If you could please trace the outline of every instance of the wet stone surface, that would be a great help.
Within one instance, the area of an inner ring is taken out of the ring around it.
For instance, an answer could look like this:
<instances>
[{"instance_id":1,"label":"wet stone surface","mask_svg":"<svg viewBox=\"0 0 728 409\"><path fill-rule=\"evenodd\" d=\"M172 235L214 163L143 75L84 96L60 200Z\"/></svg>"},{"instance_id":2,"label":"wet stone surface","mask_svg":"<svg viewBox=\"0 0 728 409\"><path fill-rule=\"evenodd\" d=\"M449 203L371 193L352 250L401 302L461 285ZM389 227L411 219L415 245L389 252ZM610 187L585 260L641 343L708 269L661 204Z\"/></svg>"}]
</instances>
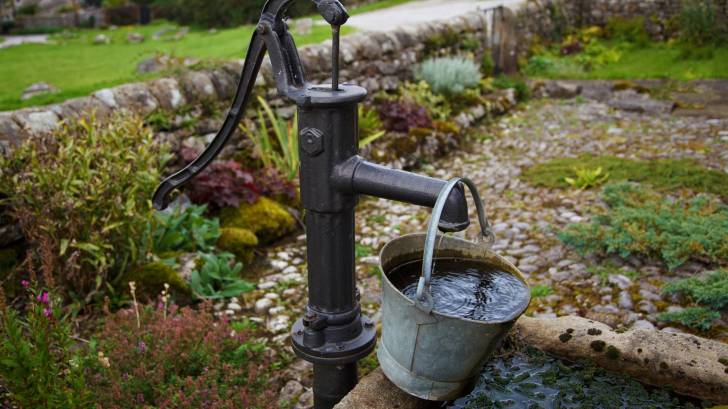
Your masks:
<instances>
[{"instance_id":1,"label":"wet stone surface","mask_svg":"<svg viewBox=\"0 0 728 409\"><path fill-rule=\"evenodd\" d=\"M655 327L674 332L685 330L667 326L656 319L659 312L680 307L679 300L663 298L660 289L663 282L705 270L701 263L691 263L673 273L656 261L637 259L586 260L561 244L555 234L569 224L588 220L593 208L600 207L599 190L549 189L532 186L518 178L527 167L553 158L577 156L584 153L599 155L608 154L635 159L676 158L694 158L705 166L728 171L728 120L643 114L617 110L599 102L575 100L540 100L473 132L478 138L467 149L422 166L417 172L444 179L466 175L477 184L497 236L493 249L517 265L531 284L551 287L551 294L533 299L528 314L534 316L578 315L606 323L616 328ZM306 295L305 237L301 235L266 253L267 265L259 276L256 291L239 301L240 311L229 303L219 306L220 310L257 321L270 331L271 348L292 355L288 333L291 325L302 314ZM362 198L357 211L357 275L363 311L377 321L381 287L377 264L379 251L385 243L403 234L425 231L430 211L415 206L372 198ZM294 360L284 376L304 382L311 367ZM721 340L728 340L728 333L710 334ZM475 238L476 229L472 227L463 235Z\"/></svg>"}]
</instances>

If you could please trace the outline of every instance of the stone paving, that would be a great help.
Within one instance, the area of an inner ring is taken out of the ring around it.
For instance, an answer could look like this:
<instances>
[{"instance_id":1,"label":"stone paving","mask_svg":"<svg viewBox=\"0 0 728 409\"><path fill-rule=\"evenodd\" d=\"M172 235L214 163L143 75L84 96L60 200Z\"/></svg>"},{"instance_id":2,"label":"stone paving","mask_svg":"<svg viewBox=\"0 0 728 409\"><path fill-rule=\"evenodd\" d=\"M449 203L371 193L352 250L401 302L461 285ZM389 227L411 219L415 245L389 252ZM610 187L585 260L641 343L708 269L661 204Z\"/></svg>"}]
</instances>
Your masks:
<instances>
[{"instance_id":1,"label":"stone paving","mask_svg":"<svg viewBox=\"0 0 728 409\"><path fill-rule=\"evenodd\" d=\"M658 263L635 258L625 261L618 259L608 260L618 267L607 276L598 277L589 271L599 261L582 258L561 244L554 234L568 224L585 220L590 216L587 209L599 206L598 191L554 190L530 186L518 177L525 168L552 158L574 156L584 153L609 154L637 159L674 158L692 157L707 166L728 171L728 120L641 114L616 110L600 102L572 99L568 100L539 100L473 133L476 139L465 152L458 152L423 167L419 171L440 178L467 176L476 182L497 236L493 249L507 257L519 267L531 285L542 284L552 286L554 294L533 301L528 313L534 316L580 315L620 328L639 327L674 332L681 331L658 322L655 316L661 311L680 308L660 295L660 285L666 278L687 275L706 269L703 265L691 262L671 274ZM300 314L305 303L305 237L302 235L279 247L268 250L268 266L260 278L257 291L247 297L241 308L237 303L226 313L247 316L269 328L273 349L291 354L288 336L289 327ZM364 311L378 320L380 284L377 266L379 249L388 241L402 234L425 231L429 211L414 206L369 198L361 201L358 211L357 228L358 279ZM289 383L282 392L284 400L293 401L310 387L307 372L311 368L303 361L295 361L282 375ZM305 408L309 398L307 394L300 403L290 407ZM472 238L477 230L472 227L465 234ZM728 334L718 334L719 339L728 340Z\"/></svg>"}]
</instances>

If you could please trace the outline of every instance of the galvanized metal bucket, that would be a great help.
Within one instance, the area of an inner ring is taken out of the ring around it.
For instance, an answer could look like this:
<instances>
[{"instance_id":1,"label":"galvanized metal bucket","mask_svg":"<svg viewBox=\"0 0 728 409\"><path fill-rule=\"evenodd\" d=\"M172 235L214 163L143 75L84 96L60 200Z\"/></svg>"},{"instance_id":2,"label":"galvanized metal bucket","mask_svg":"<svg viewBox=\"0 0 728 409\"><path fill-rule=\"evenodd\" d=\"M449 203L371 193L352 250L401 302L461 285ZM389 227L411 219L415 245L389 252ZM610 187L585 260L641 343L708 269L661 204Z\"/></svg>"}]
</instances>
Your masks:
<instances>
[{"instance_id":1,"label":"galvanized metal bucket","mask_svg":"<svg viewBox=\"0 0 728 409\"><path fill-rule=\"evenodd\" d=\"M383 284L382 317L382 335L377 352L379 362L384 373L390 381L409 394L428 400L449 400L457 398L476 378L484 365L518 318L528 307L514 311L503 320L495 322L478 321L442 314L432 309L433 301L429 290L435 240L437 240L437 257L475 260L489 265L496 269L511 274L527 285L519 270L509 261L489 250L489 246L448 236L437 235L437 227L444 200L437 200L427 234L413 234L398 238L385 245L380 254L380 266ZM399 265L423 259L423 270L415 300L410 299L401 293L389 279L388 274ZM440 194L441 199L446 198L453 187L462 181L469 187L475 199L483 237L492 237L480 200L473 184L468 179L453 179Z\"/></svg>"}]
</instances>

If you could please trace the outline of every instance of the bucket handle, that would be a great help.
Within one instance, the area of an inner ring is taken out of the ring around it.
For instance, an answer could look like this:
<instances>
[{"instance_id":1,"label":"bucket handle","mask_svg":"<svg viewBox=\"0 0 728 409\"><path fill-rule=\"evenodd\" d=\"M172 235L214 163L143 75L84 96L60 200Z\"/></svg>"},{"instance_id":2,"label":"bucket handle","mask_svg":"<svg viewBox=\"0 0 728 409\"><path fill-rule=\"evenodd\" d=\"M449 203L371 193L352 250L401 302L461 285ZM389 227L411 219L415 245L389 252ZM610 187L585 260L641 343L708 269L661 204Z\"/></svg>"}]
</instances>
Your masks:
<instances>
[{"instance_id":1,"label":"bucket handle","mask_svg":"<svg viewBox=\"0 0 728 409\"><path fill-rule=\"evenodd\" d=\"M453 188L460 183L464 183L468 188L474 200L480 225L481 239L489 245L493 244L495 237L485 213L484 207L476 186L469 178L452 178L441 190L436 201L428 227L424 248L422 271L418 284L415 300L415 304L417 308L428 314L432 311L434 304L433 298L431 292L430 285L438 226L445 204Z\"/></svg>"}]
</instances>

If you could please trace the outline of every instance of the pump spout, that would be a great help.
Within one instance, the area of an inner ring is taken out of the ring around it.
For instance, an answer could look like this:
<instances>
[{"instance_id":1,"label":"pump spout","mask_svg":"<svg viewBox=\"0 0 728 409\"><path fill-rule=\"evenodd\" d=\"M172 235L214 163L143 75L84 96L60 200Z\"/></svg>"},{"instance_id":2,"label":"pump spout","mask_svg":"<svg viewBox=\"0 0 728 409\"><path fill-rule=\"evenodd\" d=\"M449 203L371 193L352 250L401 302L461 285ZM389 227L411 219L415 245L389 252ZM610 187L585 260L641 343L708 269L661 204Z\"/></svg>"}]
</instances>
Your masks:
<instances>
[{"instance_id":1,"label":"pump spout","mask_svg":"<svg viewBox=\"0 0 728 409\"><path fill-rule=\"evenodd\" d=\"M446 181L399 170L392 169L368 162L359 156L355 156L334 169L333 182L338 188L353 194L362 194L414 204L427 207L433 207L442 188L446 185ZM468 207L463 187L459 185L449 194L438 228L444 232L455 232L465 230L469 225Z\"/></svg>"}]
</instances>

